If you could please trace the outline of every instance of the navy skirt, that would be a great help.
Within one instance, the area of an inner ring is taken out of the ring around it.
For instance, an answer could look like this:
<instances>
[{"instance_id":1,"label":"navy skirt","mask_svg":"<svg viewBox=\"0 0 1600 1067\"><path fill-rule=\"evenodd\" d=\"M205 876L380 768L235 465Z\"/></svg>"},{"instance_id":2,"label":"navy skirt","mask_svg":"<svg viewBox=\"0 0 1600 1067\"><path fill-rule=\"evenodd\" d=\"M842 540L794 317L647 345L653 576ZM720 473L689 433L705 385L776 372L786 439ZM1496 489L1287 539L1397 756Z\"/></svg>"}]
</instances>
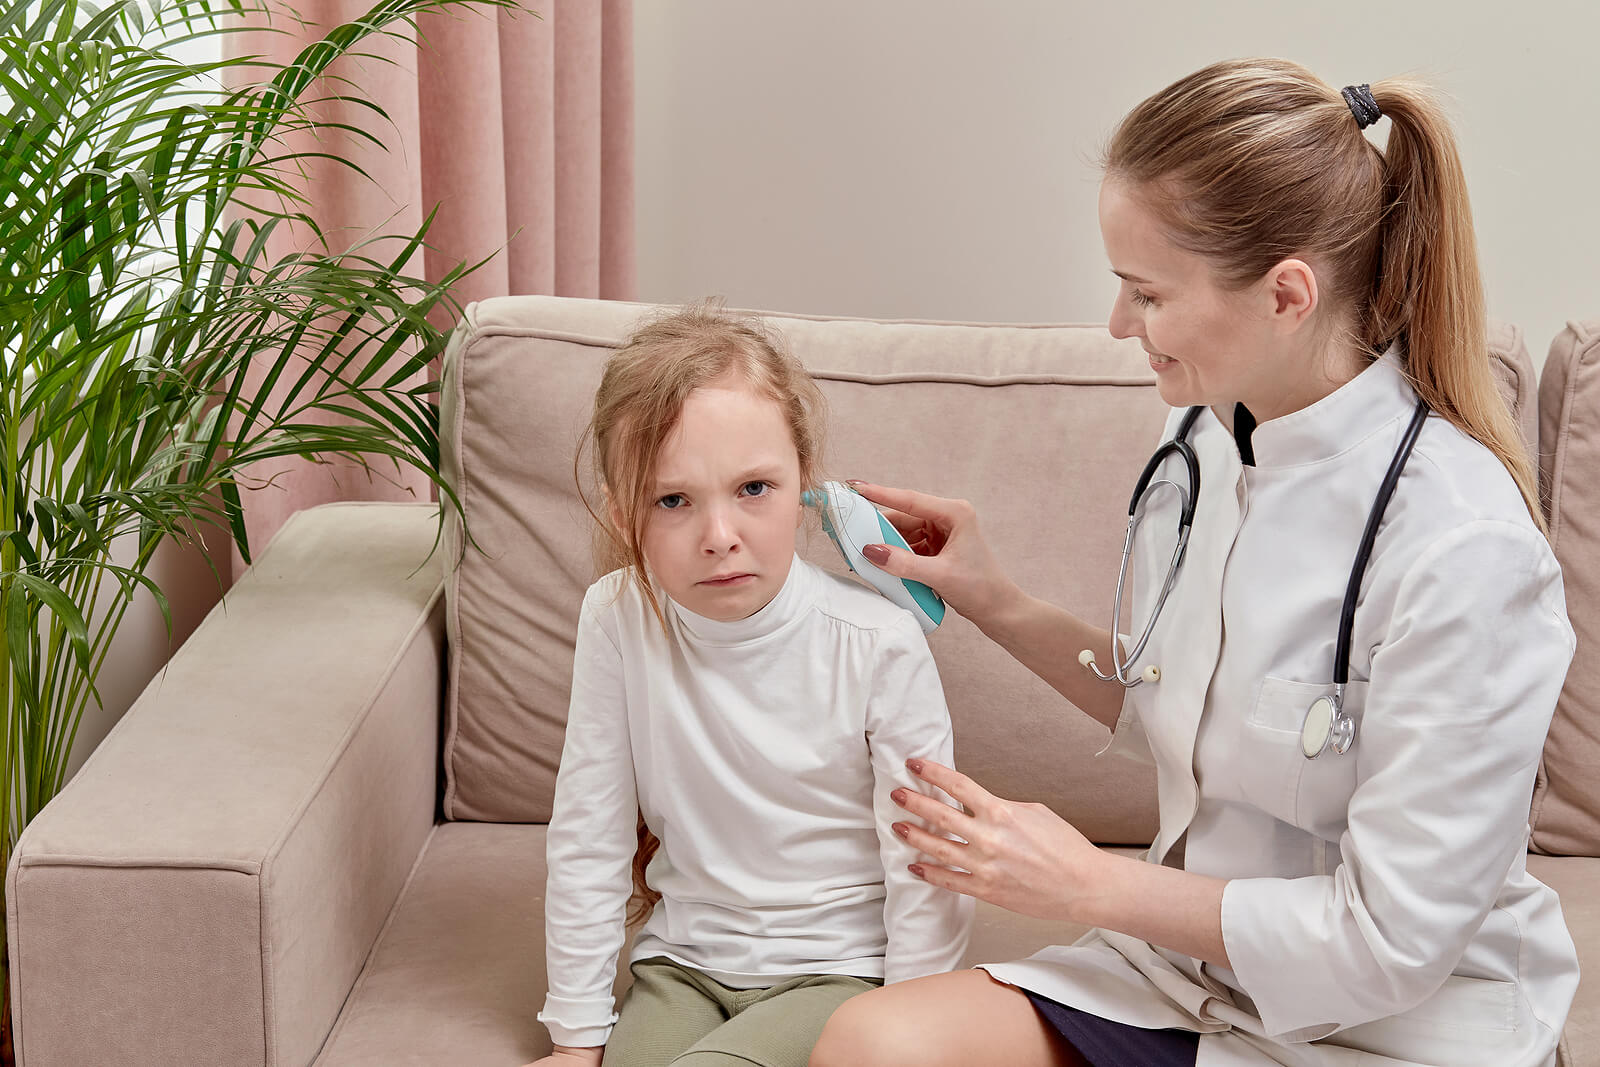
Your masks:
<instances>
[{"instance_id":1,"label":"navy skirt","mask_svg":"<svg viewBox=\"0 0 1600 1067\"><path fill-rule=\"evenodd\" d=\"M1091 1067L1195 1067L1199 1034L1189 1031L1170 1029L1150 1030L1104 1019L1024 990L1045 1022L1070 1042Z\"/></svg>"}]
</instances>

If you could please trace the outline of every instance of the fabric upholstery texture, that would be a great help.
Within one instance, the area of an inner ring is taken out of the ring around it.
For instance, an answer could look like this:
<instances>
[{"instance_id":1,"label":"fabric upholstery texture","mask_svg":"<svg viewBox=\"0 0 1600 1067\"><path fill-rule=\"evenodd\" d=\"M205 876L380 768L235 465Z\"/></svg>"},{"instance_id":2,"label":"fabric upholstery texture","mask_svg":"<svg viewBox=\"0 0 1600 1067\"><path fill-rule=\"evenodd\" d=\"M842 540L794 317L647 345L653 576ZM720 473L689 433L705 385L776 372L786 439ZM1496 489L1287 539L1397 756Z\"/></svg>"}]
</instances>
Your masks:
<instances>
[{"instance_id":1,"label":"fabric upholstery texture","mask_svg":"<svg viewBox=\"0 0 1600 1067\"><path fill-rule=\"evenodd\" d=\"M1095 615L1107 614L1114 589L1129 489L1159 433L1164 411L1137 343L1111 343L1100 326L986 327L808 319L778 315L770 320L820 383L832 412L827 469L834 474L970 497L981 509L988 534L1021 584L1044 597ZM548 820L566 708L575 621L583 590L595 575L592 524L573 486L573 456L604 361L645 309L630 305L550 301L527 297L482 302L469 309L445 371L446 469L464 502L469 528L484 553L450 551L460 562L447 584L453 676L446 724L446 818L503 821ZM1104 744L1103 728L1065 710L1042 683L1018 669L967 621L952 617L931 638L955 722L959 766L995 786L1078 814L1082 829L1100 842L1141 843L1153 828L1153 784L1145 775L1086 758L1063 764L1062 751L1092 753ZM832 546L813 524L803 554L831 569L843 569ZM1083 531L1065 545L1060 530Z\"/></svg>"},{"instance_id":2,"label":"fabric upholstery texture","mask_svg":"<svg viewBox=\"0 0 1600 1067\"><path fill-rule=\"evenodd\" d=\"M440 1064L521 1064L549 1053L548 1035L534 1017L545 990L544 930L539 906L545 877L545 827L541 825L458 823L441 824L432 835L315 1067L436 1067ZM1056 940L1077 938L1083 928L1016 916L980 903L966 960L974 962L1016 958ZM619 997L631 978L623 966L616 987Z\"/></svg>"},{"instance_id":3,"label":"fabric upholstery texture","mask_svg":"<svg viewBox=\"0 0 1600 1067\"><path fill-rule=\"evenodd\" d=\"M7 904L19 1061L30 1066L127 1062L127 1050L141 1050L140 1062L180 1065L304 1065L316 1054L433 824L444 653L440 562L426 562L437 524L434 506L346 504L298 513L159 675L65 790L23 834L8 874Z\"/></svg>"},{"instance_id":4,"label":"fabric upholstery texture","mask_svg":"<svg viewBox=\"0 0 1600 1067\"><path fill-rule=\"evenodd\" d=\"M1560 897L1563 915L1578 949L1583 973L1577 995L1567 1020L1560 1052L1560 1067L1588 1067L1600 1063L1600 994L1594 977L1596 946L1600 946L1600 869L1600 859L1589 857L1557 857L1529 855L1527 865L1529 873L1554 889Z\"/></svg>"},{"instance_id":5,"label":"fabric upholstery texture","mask_svg":"<svg viewBox=\"0 0 1600 1067\"><path fill-rule=\"evenodd\" d=\"M1600 856L1600 659L1594 655L1600 631L1600 495L1596 492L1600 466L1600 320L1572 323L1554 340L1543 372L1540 389L1540 481L1555 554L1562 565L1569 618L1577 635L1577 648L1545 747L1534 795L1532 845L1537 850L1560 855Z\"/></svg>"},{"instance_id":6,"label":"fabric upholstery texture","mask_svg":"<svg viewBox=\"0 0 1600 1067\"><path fill-rule=\"evenodd\" d=\"M1501 387L1502 395L1510 407L1530 452L1536 452L1539 441L1539 417L1538 402L1539 376L1533 364L1521 329L1512 324L1490 321L1488 339L1492 366Z\"/></svg>"}]
</instances>

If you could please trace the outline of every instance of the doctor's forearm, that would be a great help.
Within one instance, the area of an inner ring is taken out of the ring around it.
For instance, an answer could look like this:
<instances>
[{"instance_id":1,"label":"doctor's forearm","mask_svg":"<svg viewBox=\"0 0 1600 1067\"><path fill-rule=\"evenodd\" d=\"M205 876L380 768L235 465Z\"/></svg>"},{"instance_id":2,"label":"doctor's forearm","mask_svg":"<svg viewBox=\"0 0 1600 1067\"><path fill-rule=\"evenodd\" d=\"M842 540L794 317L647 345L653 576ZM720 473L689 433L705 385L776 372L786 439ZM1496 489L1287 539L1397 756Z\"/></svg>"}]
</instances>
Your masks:
<instances>
[{"instance_id":1,"label":"doctor's forearm","mask_svg":"<svg viewBox=\"0 0 1600 1067\"><path fill-rule=\"evenodd\" d=\"M1082 901L1076 918L1091 925L1114 930L1215 965L1232 969L1222 932L1222 899L1228 881L1109 853L1101 853L1103 863L1093 889Z\"/></svg>"},{"instance_id":2,"label":"doctor's forearm","mask_svg":"<svg viewBox=\"0 0 1600 1067\"><path fill-rule=\"evenodd\" d=\"M1017 590L1001 605L985 617L974 620L986 634L1022 664L1086 714L1113 730L1121 711L1124 692L1122 685L1102 682L1077 661L1080 649L1093 649L1098 663L1111 663L1111 634L1092 626L1063 609Z\"/></svg>"}]
</instances>

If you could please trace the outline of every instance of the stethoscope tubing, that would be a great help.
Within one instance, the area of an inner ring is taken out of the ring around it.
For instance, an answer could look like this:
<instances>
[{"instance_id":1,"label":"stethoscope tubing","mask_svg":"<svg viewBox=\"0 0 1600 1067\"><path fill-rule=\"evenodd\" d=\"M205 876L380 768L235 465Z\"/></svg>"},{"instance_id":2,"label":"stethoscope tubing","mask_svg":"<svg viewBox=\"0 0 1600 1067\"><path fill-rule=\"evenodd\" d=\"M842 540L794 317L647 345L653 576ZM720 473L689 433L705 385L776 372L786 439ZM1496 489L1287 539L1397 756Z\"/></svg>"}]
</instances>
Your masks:
<instances>
[{"instance_id":1,"label":"stethoscope tubing","mask_svg":"<svg viewBox=\"0 0 1600 1067\"><path fill-rule=\"evenodd\" d=\"M1200 483L1200 468L1197 454L1186 439L1189 431L1204 408L1196 405L1186 411L1172 439L1160 445L1145 466L1136 483L1129 504L1129 518L1118 576L1113 616L1112 673L1105 674L1091 660L1084 663L1102 681L1116 680L1128 689L1140 684L1143 678L1129 678L1128 669L1141 656L1153 633L1154 626L1175 583L1191 533ZM1149 621L1128 653L1122 653L1116 636L1121 632L1121 617L1127 571L1135 534L1140 521L1139 506L1160 466L1170 455L1178 455L1186 469L1188 490L1172 481L1163 479L1158 484L1171 484L1180 496L1179 535L1162 588Z\"/></svg>"},{"instance_id":2,"label":"stethoscope tubing","mask_svg":"<svg viewBox=\"0 0 1600 1067\"><path fill-rule=\"evenodd\" d=\"M1184 500L1179 522L1182 529L1188 529L1192 527L1200 483L1200 467L1197 455L1186 437L1204 407L1196 406L1188 409L1180 422L1173 439L1160 445L1145 466L1133 490L1128 511L1130 520L1134 519L1140 502L1157 470L1169 455L1176 454L1181 457L1187 469L1190 492Z\"/></svg>"},{"instance_id":3,"label":"stethoscope tubing","mask_svg":"<svg viewBox=\"0 0 1600 1067\"><path fill-rule=\"evenodd\" d=\"M1188 408L1171 440L1158 447L1140 475L1130 501L1128 528L1118 576L1111 645L1113 672L1102 672L1087 649L1079 660L1103 681L1115 680L1128 689L1161 676L1154 664L1138 677L1130 677L1129 672L1146 647L1175 582L1189 539L1200 489L1200 470L1197 455L1185 438L1204 407ZM1353 637L1354 615L1362 582L1383 516L1430 411L1425 400L1418 399L1411 419L1394 454L1368 515L1342 599L1334 657L1334 695L1314 701L1301 735L1306 758L1314 758L1330 747L1341 754L1347 750L1355 733L1355 723L1343 710L1343 697L1348 682L1350 645ZM1178 541L1161 590L1148 621L1131 651L1124 656L1118 639L1127 570L1138 524L1140 503L1152 485L1171 484L1181 497ZM1169 479L1154 480L1158 467L1173 454L1184 461L1188 490ZM1319 703L1326 703L1326 730L1313 730L1313 715Z\"/></svg>"},{"instance_id":4,"label":"stethoscope tubing","mask_svg":"<svg viewBox=\"0 0 1600 1067\"><path fill-rule=\"evenodd\" d=\"M1365 570L1368 565L1382 518L1430 411L1426 402L1419 398L1410 422L1392 460L1369 513L1344 594L1336 643L1333 681L1341 693L1348 680L1350 646L1353 635L1354 615Z\"/></svg>"}]
</instances>

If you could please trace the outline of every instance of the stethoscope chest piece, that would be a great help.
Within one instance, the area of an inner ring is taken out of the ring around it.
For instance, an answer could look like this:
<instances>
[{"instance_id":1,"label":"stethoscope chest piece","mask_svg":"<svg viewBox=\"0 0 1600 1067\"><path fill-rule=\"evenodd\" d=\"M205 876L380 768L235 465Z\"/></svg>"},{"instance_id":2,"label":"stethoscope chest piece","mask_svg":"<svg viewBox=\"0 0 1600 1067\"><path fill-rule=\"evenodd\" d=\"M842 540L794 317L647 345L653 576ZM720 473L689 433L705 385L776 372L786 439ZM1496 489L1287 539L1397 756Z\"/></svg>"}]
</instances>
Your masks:
<instances>
[{"instance_id":1,"label":"stethoscope chest piece","mask_svg":"<svg viewBox=\"0 0 1600 1067\"><path fill-rule=\"evenodd\" d=\"M1315 758L1331 747L1336 754L1344 754L1350 747L1354 739L1355 725L1352 718L1344 713L1336 696L1325 695L1314 700L1306 713L1301 733L1301 745L1304 756L1308 759Z\"/></svg>"}]
</instances>

